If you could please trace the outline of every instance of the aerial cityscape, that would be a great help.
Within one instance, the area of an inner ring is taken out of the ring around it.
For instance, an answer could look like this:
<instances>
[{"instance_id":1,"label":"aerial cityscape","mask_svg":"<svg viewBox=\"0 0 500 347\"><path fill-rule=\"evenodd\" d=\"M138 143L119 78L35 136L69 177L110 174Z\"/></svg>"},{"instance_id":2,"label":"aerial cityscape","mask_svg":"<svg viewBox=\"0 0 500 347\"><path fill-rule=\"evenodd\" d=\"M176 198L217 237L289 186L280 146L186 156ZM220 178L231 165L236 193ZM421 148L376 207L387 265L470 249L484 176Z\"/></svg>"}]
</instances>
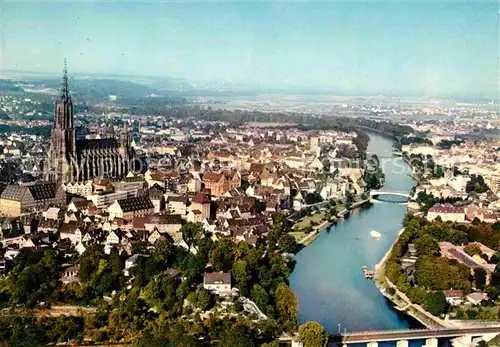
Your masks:
<instances>
[{"instance_id":1,"label":"aerial cityscape","mask_svg":"<svg viewBox=\"0 0 500 347\"><path fill-rule=\"evenodd\" d=\"M500 346L500 4L492 1L468 3L448 2L258 2L22 2L1 1L0 92L0 346L124 346L319 347L350 346L445 347Z\"/></svg>"}]
</instances>

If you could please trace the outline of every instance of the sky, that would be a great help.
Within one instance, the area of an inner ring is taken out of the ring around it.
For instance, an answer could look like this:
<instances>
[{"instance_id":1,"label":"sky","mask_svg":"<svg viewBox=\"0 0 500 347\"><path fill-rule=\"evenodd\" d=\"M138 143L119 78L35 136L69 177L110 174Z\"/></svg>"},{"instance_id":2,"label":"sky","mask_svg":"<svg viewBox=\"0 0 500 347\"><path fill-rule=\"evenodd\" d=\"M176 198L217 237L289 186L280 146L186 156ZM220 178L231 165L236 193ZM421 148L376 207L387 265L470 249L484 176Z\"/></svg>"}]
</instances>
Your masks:
<instances>
[{"instance_id":1,"label":"sky","mask_svg":"<svg viewBox=\"0 0 500 347\"><path fill-rule=\"evenodd\" d=\"M68 72L84 73L124 74L184 78L193 84L215 81L266 88L284 88L297 87L315 90L329 90L347 93L450 95L499 97L499 2L405 2L401 1L367 2L215 2L107 1L49 2L0 0L1 69L60 73L64 58L68 58Z\"/></svg>"}]
</instances>

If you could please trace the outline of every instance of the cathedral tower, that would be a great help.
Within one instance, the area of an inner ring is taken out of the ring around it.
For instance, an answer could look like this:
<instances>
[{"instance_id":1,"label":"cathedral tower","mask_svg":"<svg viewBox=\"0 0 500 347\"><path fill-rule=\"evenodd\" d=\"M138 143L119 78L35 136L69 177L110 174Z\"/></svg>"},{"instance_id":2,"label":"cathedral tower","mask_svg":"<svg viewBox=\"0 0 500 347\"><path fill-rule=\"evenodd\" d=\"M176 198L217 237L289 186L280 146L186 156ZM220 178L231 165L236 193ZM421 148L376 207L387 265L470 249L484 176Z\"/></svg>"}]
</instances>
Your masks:
<instances>
[{"instance_id":1,"label":"cathedral tower","mask_svg":"<svg viewBox=\"0 0 500 347\"><path fill-rule=\"evenodd\" d=\"M60 94L55 103L55 114L51 140L50 158L49 162L52 170L49 174L49 179L53 181L59 181L68 182L74 180L78 166L76 155L76 138L74 124L74 113L73 102L69 92L66 62L65 60Z\"/></svg>"}]
</instances>

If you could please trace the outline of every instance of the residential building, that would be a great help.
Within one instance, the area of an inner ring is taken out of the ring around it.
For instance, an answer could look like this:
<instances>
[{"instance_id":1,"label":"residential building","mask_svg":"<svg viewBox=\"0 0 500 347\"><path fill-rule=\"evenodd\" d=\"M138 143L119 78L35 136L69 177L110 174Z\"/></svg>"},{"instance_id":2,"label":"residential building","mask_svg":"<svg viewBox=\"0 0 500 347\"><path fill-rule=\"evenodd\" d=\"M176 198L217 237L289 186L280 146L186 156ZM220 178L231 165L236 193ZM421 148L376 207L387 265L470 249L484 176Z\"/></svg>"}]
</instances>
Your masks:
<instances>
[{"instance_id":1,"label":"residential building","mask_svg":"<svg viewBox=\"0 0 500 347\"><path fill-rule=\"evenodd\" d=\"M97 209L104 209L108 207L116 201L126 199L128 198L128 193L125 191L116 191L112 192L97 192L92 195L87 197L87 199L93 202Z\"/></svg>"},{"instance_id":2,"label":"residential building","mask_svg":"<svg viewBox=\"0 0 500 347\"><path fill-rule=\"evenodd\" d=\"M231 276L230 272L215 272L211 273L205 273L203 280L203 286L204 288L213 292L217 294L222 295L229 294L231 291Z\"/></svg>"},{"instance_id":3,"label":"residential building","mask_svg":"<svg viewBox=\"0 0 500 347\"><path fill-rule=\"evenodd\" d=\"M211 216L211 211L210 207L211 205L211 201L209 197L203 192L199 192L191 201L190 211L191 210L197 210L201 212L202 218L202 219L206 219L209 220Z\"/></svg>"},{"instance_id":4,"label":"residential building","mask_svg":"<svg viewBox=\"0 0 500 347\"><path fill-rule=\"evenodd\" d=\"M465 208L461 207L454 206L450 204L437 204L430 208L427 214L427 220L432 221L439 217L443 221L449 221L461 223L465 222Z\"/></svg>"},{"instance_id":5,"label":"residential building","mask_svg":"<svg viewBox=\"0 0 500 347\"><path fill-rule=\"evenodd\" d=\"M182 220L180 215L170 214L171 215L159 214L153 214L145 217L144 224L144 229L151 232L156 229L162 234L167 233L171 235L180 231L182 224Z\"/></svg>"},{"instance_id":6,"label":"residential building","mask_svg":"<svg viewBox=\"0 0 500 347\"><path fill-rule=\"evenodd\" d=\"M173 195L168 195L166 199L168 212L171 214L175 214L183 216L186 215L187 211L187 206L188 200L185 196Z\"/></svg>"},{"instance_id":7,"label":"residential building","mask_svg":"<svg viewBox=\"0 0 500 347\"><path fill-rule=\"evenodd\" d=\"M116 201L108 207L109 216L110 220L117 218L127 219L129 220L135 217L145 216L154 213L154 207L149 197L150 196L140 196L131 198L118 200Z\"/></svg>"},{"instance_id":8,"label":"residential building","mask_svg":"<svg viewBox=\"0 0 500 347\"><path fill-rule=\"evenodd\" d=\"M203 176L203 181L205 188L206 189L210 191L210 194L217 197L223 194L224 194L225 190L224 189L226 184L225 183L225 177L224 175L220 173L210 172L206 172Z\"/></svg>"}]
</instances>

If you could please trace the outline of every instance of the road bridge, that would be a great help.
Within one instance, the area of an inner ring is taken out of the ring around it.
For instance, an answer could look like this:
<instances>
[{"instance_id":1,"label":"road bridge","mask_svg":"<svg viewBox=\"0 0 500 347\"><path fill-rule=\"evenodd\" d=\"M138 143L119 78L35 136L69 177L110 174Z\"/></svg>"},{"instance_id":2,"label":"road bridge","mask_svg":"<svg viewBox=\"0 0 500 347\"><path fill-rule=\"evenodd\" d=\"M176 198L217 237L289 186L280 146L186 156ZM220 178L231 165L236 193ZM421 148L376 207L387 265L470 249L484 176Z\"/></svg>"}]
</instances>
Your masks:
<instances>
[{"instance_id":1,"label":"road bridge","mask_svg":"<svg viewBox=\"0 0 500 347\"><path fill-rule=\"evenodd\" d=\"M401 191L379 190L371 190L370 193L370 195L372 198L380 195L388 195L399 196L407 198L411 197L409 196L411 195L407 192Z\"/></svg>"},{"instance_id":2,"label":"road bridge","mask_svg":"<svg viewBox=\"0 0 500 347\"><path fill-rule=\"evenodd\" d=\"M376 155L379 159L385 158L389 158L402 157L402 152L398 151L385 150L381 151L376 152L378 153L372 152L366 152L368 158L369 157L372 155Z\"/></svg>"},{"instance_id":3,"label":"road bridge","mask_svg":"<svg viewBox=\"0 0 500 347\"><path fill-rule=\"evenodd\" d=\"M434 329L422 329L400 330L372 331L345 333L340 335L341 342L344 345L360 343L366 343L372 346L376 346L378 342L403 341L422 339L430 340L428 344L433 345L435 341L440 338L454 338L467 336L469 337L491 335L500 333L500 325L495 326L483 327L458 327ZM332 339L335 340L335 335L332 335ZM400 343L400 345L406 345L408 344ZM339 335L336 335L337 339Z\"/></svg>"}]
</instances>

